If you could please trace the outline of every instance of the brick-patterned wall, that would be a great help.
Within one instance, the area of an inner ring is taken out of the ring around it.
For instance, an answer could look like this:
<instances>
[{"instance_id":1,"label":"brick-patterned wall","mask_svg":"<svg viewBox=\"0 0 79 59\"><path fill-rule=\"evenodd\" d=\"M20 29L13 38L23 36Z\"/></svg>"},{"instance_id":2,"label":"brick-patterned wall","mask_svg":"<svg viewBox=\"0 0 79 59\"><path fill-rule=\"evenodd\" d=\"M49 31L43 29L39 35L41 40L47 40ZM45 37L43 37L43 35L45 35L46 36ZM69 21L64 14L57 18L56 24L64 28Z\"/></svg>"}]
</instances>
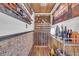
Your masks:
<instances>
[{"instance_id":1,"label":"brick-patterned wall","mask_svg":"<svg viewBox=\"0 0 79 59\"><path fill-rule=\"evenodd\" d=\"M17 36L10 38L6 38L5 40L1 41L0 42L0 56L27 56L29 53L32 47L33 43L33 32L28 32L30 33L27 33Z\"/></svg>"}]
</instances>

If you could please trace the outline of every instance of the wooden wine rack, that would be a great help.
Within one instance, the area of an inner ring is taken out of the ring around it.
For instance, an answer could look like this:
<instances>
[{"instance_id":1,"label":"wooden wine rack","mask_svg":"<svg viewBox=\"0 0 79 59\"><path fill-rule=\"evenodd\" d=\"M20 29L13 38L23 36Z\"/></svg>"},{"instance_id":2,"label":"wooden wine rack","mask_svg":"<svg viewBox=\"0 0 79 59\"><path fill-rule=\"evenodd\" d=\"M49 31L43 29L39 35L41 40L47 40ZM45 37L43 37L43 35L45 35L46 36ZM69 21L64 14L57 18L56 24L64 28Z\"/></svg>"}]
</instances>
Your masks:
<instances>
[{"instance_id":1,"label":"wooden wine rack","mask_svg":"<svg viewBox=\"0 0 79 59\"><path fill-rule=\"evenodd\" d=\"M41 23L35 23L35 34L34 32L35 39L34 37L35 41L35 45L37 45L48 46L48 42L50 38L49 34L50 30L50 25L48 24L43 24L45 23L39 24Z\"/></svg>"}]
</instances>

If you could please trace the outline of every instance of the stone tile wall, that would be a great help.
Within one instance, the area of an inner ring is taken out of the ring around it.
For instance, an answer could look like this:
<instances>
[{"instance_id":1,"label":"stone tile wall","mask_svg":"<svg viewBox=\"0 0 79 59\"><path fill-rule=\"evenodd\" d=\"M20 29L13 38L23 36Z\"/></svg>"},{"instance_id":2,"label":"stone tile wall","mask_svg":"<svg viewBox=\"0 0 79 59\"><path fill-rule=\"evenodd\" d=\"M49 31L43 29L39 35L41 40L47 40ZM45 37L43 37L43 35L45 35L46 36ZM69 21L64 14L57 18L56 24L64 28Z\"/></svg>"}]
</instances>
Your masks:
<instances>
[{"instance_id":1,"label":"stone tile wall","mask_svg":"<svg viewBox=\"0 0 79 59\"><path fill-rule=\"evenodd\" d=\"M0 56L27 56L29 53L33 45L33 32L28 32L30 33L27 33L17 36L11 38L7 38L4 40L0 41Z\"/></svg>"}]
</instances>

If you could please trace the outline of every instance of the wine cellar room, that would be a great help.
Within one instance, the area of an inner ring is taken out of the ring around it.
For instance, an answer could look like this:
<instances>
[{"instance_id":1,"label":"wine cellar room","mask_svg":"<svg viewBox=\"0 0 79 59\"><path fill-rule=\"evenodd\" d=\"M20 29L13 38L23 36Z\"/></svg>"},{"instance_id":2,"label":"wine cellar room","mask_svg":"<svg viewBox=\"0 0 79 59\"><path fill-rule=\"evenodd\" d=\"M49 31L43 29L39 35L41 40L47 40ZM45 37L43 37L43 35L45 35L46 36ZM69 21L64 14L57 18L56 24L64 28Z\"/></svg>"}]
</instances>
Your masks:
<instances>
[{"instance_id":1,"label":"wine cellar room","mask_svg":"<svg viewBox=\"0 0 79 59\"><path fill-rule=\"evenodd\" d=\"M79 3L0 3L0 56L79 56Z\"/></svg>"}]
</instances>

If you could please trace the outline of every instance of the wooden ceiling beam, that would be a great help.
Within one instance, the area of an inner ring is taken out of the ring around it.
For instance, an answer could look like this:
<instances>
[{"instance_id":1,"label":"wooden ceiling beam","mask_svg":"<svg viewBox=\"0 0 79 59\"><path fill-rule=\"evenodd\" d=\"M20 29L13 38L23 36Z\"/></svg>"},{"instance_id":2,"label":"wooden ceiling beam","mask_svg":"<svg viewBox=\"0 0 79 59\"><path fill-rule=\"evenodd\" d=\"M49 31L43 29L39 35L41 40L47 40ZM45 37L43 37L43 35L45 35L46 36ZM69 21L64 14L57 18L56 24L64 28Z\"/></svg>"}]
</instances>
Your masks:
<instances>
[{"instance_id":1,"label":"wooden ceiling beam","mask_svg":"<svg viewBox=\"0 0 79 59\"><path fill-rule=\"evenodd\" d=\"M47 16L52 14L50 13L35 13L35 15L42 15L46 16L47 14Z\"/></svg>"}]
</instances>

